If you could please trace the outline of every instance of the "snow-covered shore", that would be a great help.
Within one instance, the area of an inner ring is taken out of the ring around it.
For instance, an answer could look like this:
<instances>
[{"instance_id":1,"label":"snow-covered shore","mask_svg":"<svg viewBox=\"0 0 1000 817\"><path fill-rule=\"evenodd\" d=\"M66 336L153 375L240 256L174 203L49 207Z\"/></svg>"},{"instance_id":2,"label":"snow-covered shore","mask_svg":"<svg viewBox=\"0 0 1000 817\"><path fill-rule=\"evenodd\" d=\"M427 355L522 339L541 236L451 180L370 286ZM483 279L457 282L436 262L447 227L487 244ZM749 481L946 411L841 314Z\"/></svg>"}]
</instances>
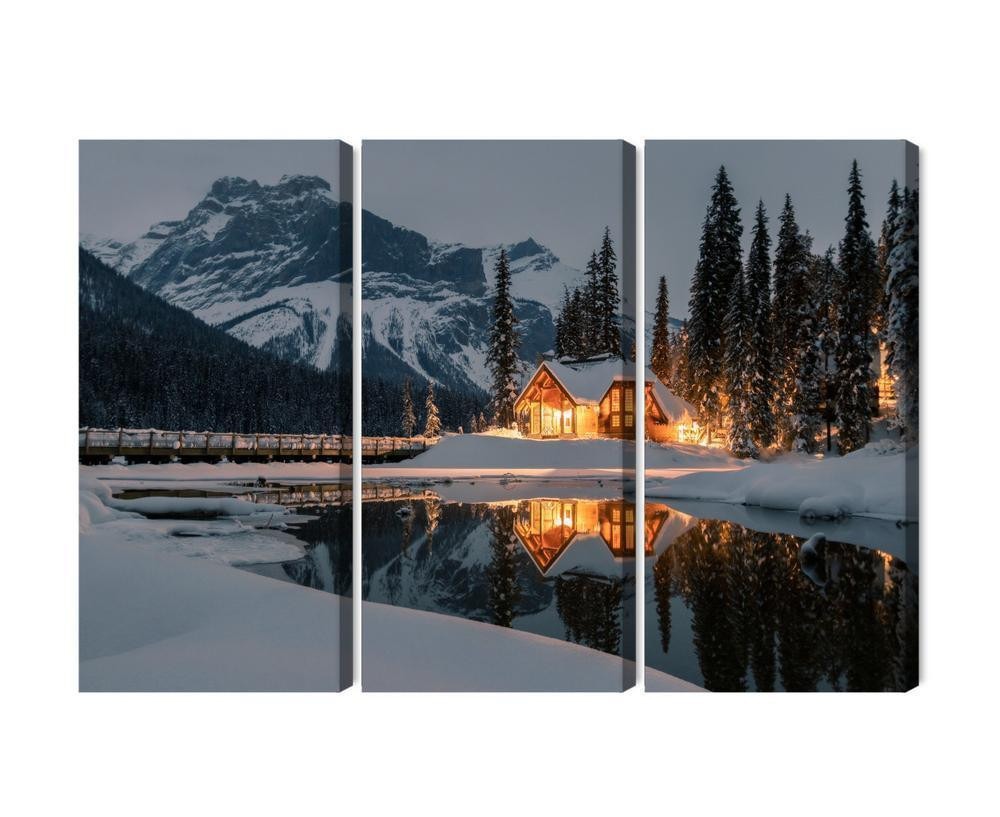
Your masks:
<instances>
[{"instance_id":1,"label":"snow-covered shore","mask_svg":"<svg viewBox=\"0 0 1000 817\"><path fill-rule=\"evenodd\" d=\"M235 519L182 521L145 519L124 509L129 502L112 500L110 487L83 475L80 488L80 690L93 691L336 691L351 683L351 599L234 569L231 564L298 557L302 549L286 533L256 530ZM366 602L362 605L366 637L377 639L378 649L365 651L366 689L617 690L635 669L613 656L560 640L433 613ZM685 682L647 670L652 683L678 690L698 689ZM178 523L188 535L176 536Z\"/></svg>"},{"instance_id":2,"label":"snow-covered shore","mask_svg":"<svg viewBox=\"0 0 1000 817\"><path fill-rule=\"evenodd\" d=\"M768 462L752 461L743 467L728 470L678 474L673 469L657 467L647 445L646 498L701 500L755 506L768 509L797 511L801 516L821 518L852 516L866 516L892 520L915 521L912 490L915 486L918 452L916 447L904 452L895 447L876 443L843 457L832 456L821 459L805 455L789 454Z\"/></svg>"}]
</instances>

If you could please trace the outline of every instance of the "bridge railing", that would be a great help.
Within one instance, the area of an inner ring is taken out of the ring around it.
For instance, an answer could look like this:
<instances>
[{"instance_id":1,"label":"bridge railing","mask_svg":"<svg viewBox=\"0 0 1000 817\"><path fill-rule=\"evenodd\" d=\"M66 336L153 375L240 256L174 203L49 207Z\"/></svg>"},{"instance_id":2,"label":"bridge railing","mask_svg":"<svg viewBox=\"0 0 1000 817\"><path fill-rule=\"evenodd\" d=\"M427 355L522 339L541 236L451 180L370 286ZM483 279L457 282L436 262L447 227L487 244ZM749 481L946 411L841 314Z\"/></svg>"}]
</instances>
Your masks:
<instances>
[{"instance_id":1,"label":"bridge railing","mask_svg":"<svg viewBox=\"0 0 1000 817\"><path fill-rule=\"evenodd\" d=\"M168 431L157 429L130 429L80 428L79 433L79 450L83 455L131 454L146 453L157 456L233 455L238 456L329 456L348 457L354 452L352 435L332 434L284 434L266 433L244 434L232 432L194 431ZM388 458L413 456L436 443L438 438L381 436L361 438L361 455L365 458Z\"/></svg>"}]
</instances>

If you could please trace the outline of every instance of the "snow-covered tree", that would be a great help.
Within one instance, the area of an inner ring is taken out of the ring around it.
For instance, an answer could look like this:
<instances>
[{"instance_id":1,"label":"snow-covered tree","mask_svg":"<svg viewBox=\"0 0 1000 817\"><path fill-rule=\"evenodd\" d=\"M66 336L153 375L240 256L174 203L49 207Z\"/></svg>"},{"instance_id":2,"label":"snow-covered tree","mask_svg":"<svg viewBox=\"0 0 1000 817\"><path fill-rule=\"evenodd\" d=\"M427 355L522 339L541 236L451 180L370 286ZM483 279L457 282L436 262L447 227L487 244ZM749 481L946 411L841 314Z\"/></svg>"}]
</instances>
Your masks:
<instances>
[{"instance_id":1,"label":"snow-covered tree","mask_svg":"<svg viewBox=\"0 0 1000 817\"><path fill-rule=\"evenodd\" d=\"M763 202L759 201L755 216L753 235L746 266L746 295L749 336L748 348L750 376L749 397L749 421L753 438L759 448L767 448L776 441L776 428L773 411L775 380L773 353L770 279L771 275L770 247L771 241L767 227L768 221Z\"/></svg>"},{"instance_id":2,"label":"snow-covered tree","mask_svg":"<svg viewBox=\"0 0 1000 817\"><path fill-rule=\"evenodd\" d=\"M869 234L860 172L856 159L850 172L848 192L849 198L845 234L840 244L838 261L841 287L839 302L838 348L836 355L837 404L840 453L848 453L864 446L869 441L874 384L871 367L873 342L871 285L875 272L876 263L874 242Z\"/></svg>"},{"instance_id":3,"label":"snow-covered tree","mask_svg":"<svg viewBox=\"0 0 1000 817\"><path fill-rule=\"evenodd\" d=\"M517 329L517 320L510 291L511 283L511 274L506 250L502 248L494 268L495 278L495 292L492 325L486 359L492 375L491 411L500 427L509 427L514 421L514 402L518 393L518 378L520 366L518 354L521 339Z\"/></svg>"},{"instance_id":4,"label":"snow-covered tree","mask_svg":"<svg viewBox=\"0 0 1000 817\"><path fill-rule=\"evenodd\" d=\"M918 190L906 192L899 222L893 237L893 246L888 261L889 275L886 287L888 302L886 329L889 369L896 378L897 408L904 440L911 443L917 443L919 428L919 336L918 327L919 295L919 217Z\"/></svg>"},{"instance_id":5,"label":"snow-covered tree","mask_svg":"<svg viewBox=\"0 0 1000 817\"><path fill-rule=\"evenodd\" d=\"M810 256L808 240L799 230L791 197L786 194L783 210L779 218L780 225L774 260L774 294L772 302L772 364L775 375L773 406L776 438L783 448L789 448L793 439L790 421L792 397L794 393L798 356L797 342L800 337L797 318Z\"/></svg>"},{"instance_id":6,"label":"snow-covered tree","mask_svg":"<svg viewBox=\"0 0 1000 817\"><path fill-rule=\"evenodd\" d=\"M600 319L601 271L596 251L593 251L586 265L585 282L580 292L580 297L574 305L574 314L578 327L579 339L576 356L582 359L599 352L602 335L602 328Z\"/></svg>"},{"instance_id":7,"label":"snow-covered tree","mask_svg":"<svg viewBox=\"0 0 1000 817\"><path fill-rule=\"evenodd\" d=\"M417 421L412 396L412 385L411 380L408 376L404 381L402 401L403 401L401 421L403 436L408 437L412 437L415 431L417 425Z\"/></svg>"},{"instance_id":8,"label":"snow-covered tree","mask_svg":"<svg viewBox=\"0 0 1000 817\"><path fill-rule=\"evenodd\" d=\"M669 297L666 276L659 276L658 290L654 315L650 362L651 369L662 382L669 386L671 382L674 364L672 355L669 325Z\"/></svg>"},{"instance_id":9,"label":"snow-covered tree","mask_svg":"<svg viewBox=\"0 0 1000 817\"><path fill-rule=\"evenodd\" d=\"M599 311L595 314L599 315L600 332L597 352L622 356L621 331L619 316L620 300L617 270L617 258L610 235L610 228L606 226L598 256L599 274Z\"/></svg>"},{"instance_id":10,"label":"snow-covered tree","mask_svg":"<svg viewBox=\"0 0 1000 817\"><path fill-rule=\"evenodd\" d=\"M886 213L883 219L876 253L877 285L872 297L874 306L873 329L884 339L887 308L888 310L887 286L889 271L889 257L894 245L894 237L900 218L903 200L897 181L893 179L889 194Z\"/></svg>"},{"instance_id":11,"label":"snow-covered tree","mask_svg":"<svg viewBox=\"0 0 1000 817\"><path fill-rule=\"evenodd\" d=\"M711 428L720 424L722 409L723 370L725 335L723 325L729 306L732 282L741 269L741 246L742 226L738 204L724 167L720 167L713 185L711 198L703 224L699 255L691 286L689 332L689 360L692 397L702 423Z\"/></svg>"},{"instance_id":12,"label":"snow-covered tree","mask_svg":"<svg viewBox=\"0 0 1000 817\"><path fill-rule=\"evenodd\" d=\"M441 428L441 423L438 408L435 401L434 386L433 381L428 381L425 403L425 420L424 437L435 437L439 436Z\"/></svg>"},{"instance_id":13,"label":"snow-covered tree","mask_svg":"<svg viewBox=\"0 0 1000 817\"><path fill-rule=\"evenodd\" d=\"M568 287L564 285L564 290L559 312L556 318L555 323L554 351L556 359L560 359L568 355L568 342L570 339L567 327L567 322L570 316L571 308L571 298Z\"/></svg>"},{"instance_id":14,"label":"snow-covered tree","mask_svg":"<svg viewBox=\"0 0 1000 817\"><path fill-rule=\"evenodd\" d=\"M753 380L753 358L750 348L751 341L747 292L742 271L738 271L731 284L729 304L724 323L725 339L725 381L727 396L726 411L728 422L728 443L731 453L738 457L757 457L759 451L753 439L750 412L750 391Z\"/></svg>"},{"instance_id":15,"label":"snow-covered tree","mask_svg":"<svg viewBox=\"0 0 1000 817\"><path fill-rule=\"evenodd\" d=\"M796 351L795 376L790 409L790 421L793 450L809 453L816 451L816 439L822 427L821 392L824 374L822 365L821 334L819 330L820 305L819 298L825 273L823 257L813 257L798 300L796 317L798 332Z\"/></svg>"},{"instance_id":16,"label":"snow-covered tree","mask_svg":"<svg viewBox=\"0 0 1000 817\"><path fill-rule=\"evenodd\" d=\"M693 397L692 392L690 374L688 321L684 320L680 329L674 336L672 344L674 355L674 368L672 376L672 388L683 398L691 402Z\"/></svg>"}]
</instances>

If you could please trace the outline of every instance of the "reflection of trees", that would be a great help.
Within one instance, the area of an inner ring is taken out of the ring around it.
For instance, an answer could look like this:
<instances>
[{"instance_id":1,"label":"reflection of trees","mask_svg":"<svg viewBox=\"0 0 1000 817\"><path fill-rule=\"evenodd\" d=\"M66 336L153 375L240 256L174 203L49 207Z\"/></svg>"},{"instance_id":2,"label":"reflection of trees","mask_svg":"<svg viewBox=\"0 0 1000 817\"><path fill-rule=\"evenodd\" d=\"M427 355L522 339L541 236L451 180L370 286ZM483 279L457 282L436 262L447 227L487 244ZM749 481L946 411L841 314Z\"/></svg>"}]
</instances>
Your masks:
<instances>
[{"instance_id":1,"label":"reflection of trees","mask_svg":"<svg viewBox=\"0 0 1000 817\"><path fill-rule=\"evenodd\" d=\"M309 587L343 595L350 595L352 584L352 566L351 511L350 507L323 506L310 512L315 518L299 526L296 531L296 537L310 545L304 558L282 564L284 571L296 583Z\"/></svg>"},{"instance_id":2,"label":"reflection of trees","mask_svg":"<svg viewBox=\"0 0 1000 817\"><path fill-rule=\"evenodd\" d=\"M706 688L717 690L746 690L750 672L757 690L774 690L778 677L786 690L814 690L824 683L835 689L862 690L908 689L917 681L917 582L904 563L878 551L832 542L826 543L810 565L803 564L798 553L802 540L790 535L753 532L731 523L714 520L701 520L672 544L653 566L654 593L664 653L670 641L670 595L679 594L692 612L692 638Z\"/></svg>"},{"instance_id":3,"label":"reflection of trees","mask_svg":"<svg viewBox=\"0 0 1000 817\"><path fill-rule=\"evenodd\" d=\"M506 506L501 506L494 509L489 525L492 535L490 564L487 569L488 593L488 607L492 623L500 626L511 627L515 614L517 600L519 596L517 563L518 549L514 535L514 508Z\"/></svg>"},{"instance_id":4,"label":"reflection of trees","mask_svg":"<svg viewBox=\"0 0 1000 817\"><path fill-rule=\"evenodd\" d=\"M557 611L564 625L567 640L612 654L619 654L622 634L621 617L624 583L621 579L570 575L561 575L555 579L555 590Z\"/></svg>"},{"instance_id":5,"label":"reflection of trees","mask_svg":"<svg viewBox=\"0 0 1000 817\"><path fill-rule=\"evenodd\" d=\"M669 651L671 632L671 611L670 607L672 575L673 575L672 562L673 549L667 548L653 565L653 583L655 600L662 651L666 655Z\"/></svg>"},{"instance_id":6,"label":"reflection of trees","mask_svg":"<svg viewBox=\"0 0 1000 817\"><path fill-rule=\"evenodd\" d=\"M433 543L434 535L438 527L441 514L441 503L437 496L429 495L424 498L424 505L426 517L426 534L428 551L433 550Z\"/></svg>"}]
</instances>

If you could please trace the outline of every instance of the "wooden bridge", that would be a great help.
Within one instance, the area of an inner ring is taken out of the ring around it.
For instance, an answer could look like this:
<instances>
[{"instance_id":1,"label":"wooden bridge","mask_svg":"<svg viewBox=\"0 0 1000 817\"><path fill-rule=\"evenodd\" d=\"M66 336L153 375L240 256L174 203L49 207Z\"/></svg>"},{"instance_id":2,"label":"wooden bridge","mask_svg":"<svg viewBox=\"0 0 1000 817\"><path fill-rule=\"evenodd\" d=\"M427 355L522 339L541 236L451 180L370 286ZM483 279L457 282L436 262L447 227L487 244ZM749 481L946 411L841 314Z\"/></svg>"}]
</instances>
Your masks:
<instances>
[{"instance_id":1,"label":"wooden bridge","mask_svg":"<svg viewBox=\"0 0 1000 817\"><path fill-rule=\"evenodd\" d=\"M304 461L351 462L354 454L352 435L318 434L249 434L211 432L167 431L152 429L115 429L81 428L79 432L79 460L87 464L107 463L117 456L131 462L199 461L216 462L222 460L256 462L281 461ZM393 462L414 457L437 442L437 438L411 437L362 437L360 451L362 463Z\"/></svg>"}]
</instances>

